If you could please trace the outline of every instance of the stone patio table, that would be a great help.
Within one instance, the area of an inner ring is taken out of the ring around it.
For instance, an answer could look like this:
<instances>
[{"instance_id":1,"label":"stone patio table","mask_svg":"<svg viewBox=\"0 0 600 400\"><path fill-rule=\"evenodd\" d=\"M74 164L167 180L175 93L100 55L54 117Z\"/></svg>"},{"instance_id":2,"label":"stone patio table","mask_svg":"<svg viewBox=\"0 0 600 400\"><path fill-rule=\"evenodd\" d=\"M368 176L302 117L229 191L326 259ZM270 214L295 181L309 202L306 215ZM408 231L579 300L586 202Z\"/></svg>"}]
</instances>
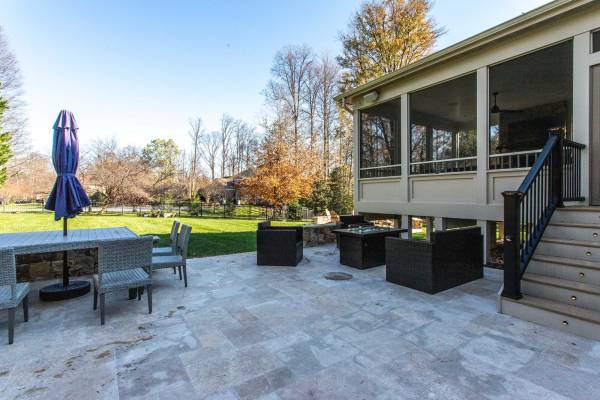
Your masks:
<instances>
[{"instance_id":1,"label":"stone patio table","mask_svg":"<svg viewBox=\"0 0 600 400\"><path fill-rule=\"evenodd\" d=\"M339 236L340 263L352 267L360 269L370 268L385 264L385 237L398 237L402 232L406 232L406 229L391 228L368 226L361 226L361 227L341 229L334 230Z\"/></svg>"},{"instance_id":2,"label":"stone patio table","mask_svg":"<svg viewBox=\"0 0 600 400\"><path fill-rule=\"evenodd\" d=\"M70 230L65 237L62 231L27 232L0 234L0 246L13 248L16 255L20 255L42 253L50 253L97 248L102 241L136 238L138 235L126 227ZM89 281L85 287L79 288L74 288L74 290L81 290L83 295L89 291ZM48 300L53 300L51 293ZM40 291L40 298L44 297ZM132 294L130 290L130 299Z\"/></svg>"}]
</instances>

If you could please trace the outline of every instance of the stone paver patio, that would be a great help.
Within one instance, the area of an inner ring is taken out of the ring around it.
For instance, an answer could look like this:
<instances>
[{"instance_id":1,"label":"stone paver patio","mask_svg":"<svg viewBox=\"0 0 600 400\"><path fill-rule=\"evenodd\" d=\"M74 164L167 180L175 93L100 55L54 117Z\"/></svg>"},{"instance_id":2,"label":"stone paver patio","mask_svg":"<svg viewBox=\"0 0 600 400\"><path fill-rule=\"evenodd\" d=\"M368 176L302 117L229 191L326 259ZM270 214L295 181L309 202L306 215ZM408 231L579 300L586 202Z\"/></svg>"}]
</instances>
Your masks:
<instances>
[{"instance_id":1,"label":"stone paver patio","mask_svg":"<svg viewBox=\"0 0 600 400\"><path fill-rule=\"evenodd\" d=\"M496 295L501 283L498 271L487 270L485 279L432 296L385 282L384 266L362 272L339 265L335 246L305 249L305 260L297 267L256 267L254 253L190 260L188 289L166 269L155 274L154 314L148 315L145 301L128 301L126 294L107 298L107 324L101 328L98 314L92 310L91 295L64 303L40 304L34 291L29 323L18 322L14 346L6 345L6 313L0 316L0 399L381 399L596 399L600 397L600 344L495 313ZM324 272L343 271L355 275L351 281L330 281L323 279Z\"/></svg>"}]
</instances>

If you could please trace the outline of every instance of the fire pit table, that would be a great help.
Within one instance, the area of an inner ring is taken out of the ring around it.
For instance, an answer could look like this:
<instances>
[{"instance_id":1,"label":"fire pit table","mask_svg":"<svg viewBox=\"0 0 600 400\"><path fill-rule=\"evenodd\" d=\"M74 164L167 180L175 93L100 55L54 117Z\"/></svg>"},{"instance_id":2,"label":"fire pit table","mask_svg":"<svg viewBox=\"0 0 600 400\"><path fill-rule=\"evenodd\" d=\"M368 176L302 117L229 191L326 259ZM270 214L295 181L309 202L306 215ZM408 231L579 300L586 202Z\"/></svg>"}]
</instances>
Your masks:
<instances>
[{"instance_id":1,"label":"fire pit table","mask_svg":"<svg viewBox=\"0 0 600 400\"><path fill-rule=\"evenodd\" d=\"M370 268L385 264L385 237L398 237L402 232L406 232L406 229L390 228L371 226L363 226L354 228L340 229L333 231L339 235L340 264L360 269Z\"/></svg>"}]
</instances>

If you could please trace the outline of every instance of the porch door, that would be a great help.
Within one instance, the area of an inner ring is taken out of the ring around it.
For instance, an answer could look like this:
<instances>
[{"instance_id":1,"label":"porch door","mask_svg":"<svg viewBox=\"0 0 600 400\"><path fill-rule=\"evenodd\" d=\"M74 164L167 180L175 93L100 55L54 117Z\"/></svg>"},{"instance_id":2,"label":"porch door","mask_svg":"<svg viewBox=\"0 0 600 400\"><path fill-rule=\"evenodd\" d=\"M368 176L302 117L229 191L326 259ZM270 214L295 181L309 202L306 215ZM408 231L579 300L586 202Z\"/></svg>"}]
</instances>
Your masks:
<instances>
[{"instance_id":1,"label":"porch door","mask_svg":"<svg viewBox=\"0 0 600 400\"><path fill-rule=\"evenodd\" d=\"M590 144L591 158L590 183L591 205L600 206L600 65L592 66L591 81L591 137Z\"/></svg>"}]
</instances>

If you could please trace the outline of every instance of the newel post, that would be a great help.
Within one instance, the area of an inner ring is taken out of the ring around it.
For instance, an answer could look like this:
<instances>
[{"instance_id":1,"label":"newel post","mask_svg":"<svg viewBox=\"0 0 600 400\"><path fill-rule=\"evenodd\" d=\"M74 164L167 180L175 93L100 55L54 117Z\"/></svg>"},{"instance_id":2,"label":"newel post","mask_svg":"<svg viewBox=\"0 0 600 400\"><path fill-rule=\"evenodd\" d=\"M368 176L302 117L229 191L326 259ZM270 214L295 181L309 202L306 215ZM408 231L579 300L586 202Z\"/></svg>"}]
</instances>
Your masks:
<instances>
[{"instance_id":1,"label":"newel post","mask_svg":"<svg viewBox=\"0 0 600 400\"><path fill-rule=\"evenodd\" d=\"M556 207L563 207L563 139L561 135L557 135L558 140L552 151L552 169L551 173L552 179L552 191L553 201L556 205Z\"/></svg>"},{"instance_id":2,"label":"newel post","mask_svg":"<svg viewBox=\"0 0 600 400\"><path fill-rule=\"evenodd\" d=\"M521 223L520 218L520 205L523 193L516 191L506 191L502 193L504 200L504 286L502 296L516 300L521 298L520 281L520 271L521 267L520 246Z\"/></svg>"}]
</instances>

